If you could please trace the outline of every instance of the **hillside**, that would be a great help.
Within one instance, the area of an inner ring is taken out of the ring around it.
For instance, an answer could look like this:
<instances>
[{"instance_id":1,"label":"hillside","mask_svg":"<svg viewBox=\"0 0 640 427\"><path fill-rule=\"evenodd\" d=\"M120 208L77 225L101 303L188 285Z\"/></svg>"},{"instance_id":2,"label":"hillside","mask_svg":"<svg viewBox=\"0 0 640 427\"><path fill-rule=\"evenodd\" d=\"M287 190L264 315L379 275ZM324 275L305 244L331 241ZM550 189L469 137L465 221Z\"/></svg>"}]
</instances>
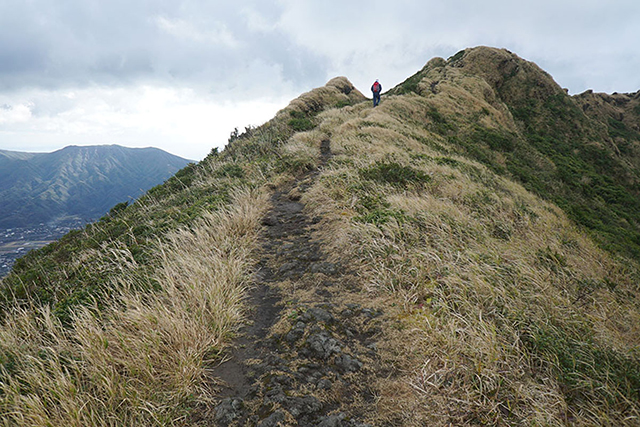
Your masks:
<instances>
[{"instance_id":1,"label":"hillside","mask_svg":"<svg viewBox=\"0 0 640 427\"><path fill-rule=\"evenodd\" d=\"M163 182L185 166L189 161L154 148L135 149L113 145L109 146L70 146L51 153L28 153L0 151L0 197L3 202L0 212L0 228L29 227L44 223L63 223L70 220L94 220L102 216L117 203L126 202L139 196L150 188Z\"/></svg>"},{"instance_id":2,"label":"hillside","mask_svg":"<svg viewBox=\"0 0 640 427\"><path fill-rule=\"evenodd\" d=\"M343 77L298 97L263 126L232 134L227 148L187 167L128 206L118 205L103 219L21 259L1 286L3 323L0 329L0 412L8 425L134 425L358 426L543 425L555 426L636 425L640 422L640 356L638 143L638 94L567 94L542 69L506 50L481 47L429 61L422 70L385 94L377 108Z\"/></svg>"}]
</instances>

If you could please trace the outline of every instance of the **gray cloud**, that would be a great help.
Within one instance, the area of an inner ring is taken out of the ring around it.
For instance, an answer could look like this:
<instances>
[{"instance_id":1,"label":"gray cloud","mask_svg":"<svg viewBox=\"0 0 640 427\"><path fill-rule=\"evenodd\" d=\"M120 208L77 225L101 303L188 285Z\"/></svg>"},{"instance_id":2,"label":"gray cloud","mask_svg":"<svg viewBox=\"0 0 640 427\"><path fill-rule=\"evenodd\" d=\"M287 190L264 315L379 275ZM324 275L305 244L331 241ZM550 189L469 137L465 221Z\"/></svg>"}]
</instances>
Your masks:
<instances>
[{"instance_id":1,"label":"gray cloud","mask_svg":"<svg viewBox=\"0 0 640 427\"><path fill-rule=\"evenodd\" d=\"M252 105L252 118L268 118L292 98L338 75L345 75L366 94L373 79L379 78L388 89L418 71L433 56L449 57L463 48L481 45L505 47L528 60L534 61L574 94L589 89L608 92L634 92L640 89L640 25L640 2L633 0L606 2L599 0L541 0L534 2L458 0L447 1L425 0L322 0L240 0L233 2L201 0L31 0L0 2L0 104L13 108L0 107L0 149L34 142L57 144L136 141L178 153L187 145L179 135L193 130L198 111L229 112L238 115L217 121L231 128L211 129L212 137L195 135L203 146L192 151L206 154L213 145L223 145L232 127L248 124L245 106ZM157 119L148 115L155 103L161 105ZM154 123L171 121L165 128L154 128ZM256 100L271 110L257 111Z\"/></svg>"},{"instance_id":2,"label":"gray cloud","mask_svg":"<svg viewBox=\"0 0 640 427\"><path fill-rule=\"evenodd\" d=\"M607 76L624 86L639 84L638 79L630 76L638 64L637 46L640 3L633 1L600 2L593 0L542 1L527 3L498 0L482 2L463 0L449 2L396 0L352 1L242 1L238 2L113 0L106 2L34 0L27 2L5 2L0 7L0 88L5 90L25 87L61 88L94 84L121 85L152 81L181 85L210 85L210 92L217 93L224 87L242 88L248 95L263 90L262 73L273 79L273 70L278 69L279 81L273 81L271 87L287 84L299 89L323 83L332 73L355 72L357 80L362 72L385 68L390 78L396 78L393 66L405 73L412 67L416 70L433 55L447 51L448 56L461 48L482 44L510 48L524 57L557 68L565 85L588 86L587 78L600 85Z\"/></svg>"},{"instance_id":3,"label":"gray cloud","mask_svg":"<svg viewBox=\"0 0 640 427\"><path fill-rule=\"evenodd\" d=\"M285 34L275 28L255 28L256 19L268 23L276 21L280 8L274 2L265 7L263 2L246 2L241 6L226 2L116 1L103 2L35 0L19 3L17 7L7 1L0 9L0 88L5 90L26 87L56 88L94 84L119 85L151 81L160 81L180 85L205 84L215 79L216 84L211 86L214 92L225 86L235 86L238 75L246 78L242 85L254 90L265 85L251 86L260 74L260 65L266 69L278 67L282 80L298 86L324 77L324 58L307 48L298 46ZM245 76L252 67L257 76Z\"/></svg>"}]
</instances>

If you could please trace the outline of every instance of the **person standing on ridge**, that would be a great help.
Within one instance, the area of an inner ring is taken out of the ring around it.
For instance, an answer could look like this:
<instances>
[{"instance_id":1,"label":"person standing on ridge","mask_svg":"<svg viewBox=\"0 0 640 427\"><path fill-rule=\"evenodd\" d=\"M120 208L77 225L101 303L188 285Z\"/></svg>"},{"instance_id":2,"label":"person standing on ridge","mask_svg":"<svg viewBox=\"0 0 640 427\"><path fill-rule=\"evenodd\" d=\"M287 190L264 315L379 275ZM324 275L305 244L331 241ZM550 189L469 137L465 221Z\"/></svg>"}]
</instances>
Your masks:
<instances>
[{"instance_id":1,"label":"person standing on ridge","mask_svg":"<svg viewBox=\"0 0 640 427\"><path fill-rule=\"evenodd\" d=\"M373 106L375 107L379 104L380 100L380 96L382 89L382 87L378 80L376 79L371 88L371 90L373 94Z\"/></svg>"}]
</instances>

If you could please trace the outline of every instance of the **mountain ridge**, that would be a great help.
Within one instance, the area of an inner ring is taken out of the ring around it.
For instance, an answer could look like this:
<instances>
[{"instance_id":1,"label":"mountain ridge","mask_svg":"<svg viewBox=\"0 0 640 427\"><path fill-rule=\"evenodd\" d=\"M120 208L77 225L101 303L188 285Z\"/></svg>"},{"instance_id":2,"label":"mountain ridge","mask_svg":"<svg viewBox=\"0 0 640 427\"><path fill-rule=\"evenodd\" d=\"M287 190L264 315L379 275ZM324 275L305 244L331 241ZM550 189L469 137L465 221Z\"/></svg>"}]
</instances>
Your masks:
<instances>
[{"instance_id":1,"label":"mountain ridge","mask_svg":"<svg viewBox=\"0 0 640 427\"><path fill-rule=\"evenodd\" d=\"M499 173L508 174L522 183L529 189L559 205L578 223L596 232L601 244L640 257L640 228L634 219L640 212L638 197L640 193L640 133L637 129L640 121L640 102L637 95L615 95L628 107L624 112L607 102L596 103L595 99L614 99L616 96L588 95L569 96L549 75L534 64L523 60L505 49L480 47L459 52L446 61L440 58L433 59L417 74L398 86L396 92L412 92L429 96L436 102L439 89L445 92L444 96L461 98L467 115L474 110L478 118L457 128L454 117L439 133L454 142L456 151L470 155ZM462 93L449 91L452 83L475 88ZM591 106L585 99L590 96L592 100Z\"/></svg>"},{"instance_id":2,"label":"mountain ridge","mask_svg":"<svg viewBox=\"0 0 640 427\"><path fill-rule=\"evenodd\" d=\"M182 425L423 426L477 425L634 426L640 418L640 268L634 241L638 228L636 99L609 102L607 96L592 98L570 97L540 68L503 49L479 47L429 61L423 69L383 95L377 108L343 76L299 96L264 125L231 135L227 148L183 169L130 205L118 205L99 221L21 259L0 288L2 298L0 412L12 422L64 424Z\"/></svg>"},{"instance_id":3,"label":"mountain ridge","mask_svg":"<svg viewBox=\"0 0 640 427\"><path fill-rule=\"evenodd\" d=\"M190 162L155 148L127 148L115 145L98 146L69 146L51 153L26 153L2 151L0 155L4 159L0 180L0 195L6 203L0 214L0 227L8 228L58 222L67 217L86 221L98 218L108 211L114 204L134 199L144 191L162 182Z\"/></svg>"}]
</instances>

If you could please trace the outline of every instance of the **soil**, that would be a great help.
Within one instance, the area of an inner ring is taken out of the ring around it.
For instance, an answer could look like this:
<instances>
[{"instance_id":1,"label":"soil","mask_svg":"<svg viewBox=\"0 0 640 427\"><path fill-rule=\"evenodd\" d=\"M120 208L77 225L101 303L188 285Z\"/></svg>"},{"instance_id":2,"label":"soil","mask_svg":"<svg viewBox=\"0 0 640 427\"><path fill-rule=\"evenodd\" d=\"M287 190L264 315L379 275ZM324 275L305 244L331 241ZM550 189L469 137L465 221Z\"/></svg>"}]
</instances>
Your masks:
<instances>
[{"instance_id":1,"label":"soil","mask_svg":"<svg viewBox=\"0 0 640 427\"><path fill-rule=\"evenodd\" d=\"M217 383L222 383L216 402L206 418L215 426L257 426L262 427L285 426L358 427L380 425L373 417L376 399L375 378L381 372L376 342L379 337L382 312L351 301L357 292L351 288L353 274L347 266L332 262L322 249L322 243L313 237L322 218L310 218L300 197L317 179L319 169L306 173L274 192L271 198L272 207L263 220L264 230L261 238L254 283L248 296L247 305L250 309L236 342L225 356L225 360L211 372ZM331 156L329 140L321 145L321 169Z\"/></svg>"}]
</instances>

